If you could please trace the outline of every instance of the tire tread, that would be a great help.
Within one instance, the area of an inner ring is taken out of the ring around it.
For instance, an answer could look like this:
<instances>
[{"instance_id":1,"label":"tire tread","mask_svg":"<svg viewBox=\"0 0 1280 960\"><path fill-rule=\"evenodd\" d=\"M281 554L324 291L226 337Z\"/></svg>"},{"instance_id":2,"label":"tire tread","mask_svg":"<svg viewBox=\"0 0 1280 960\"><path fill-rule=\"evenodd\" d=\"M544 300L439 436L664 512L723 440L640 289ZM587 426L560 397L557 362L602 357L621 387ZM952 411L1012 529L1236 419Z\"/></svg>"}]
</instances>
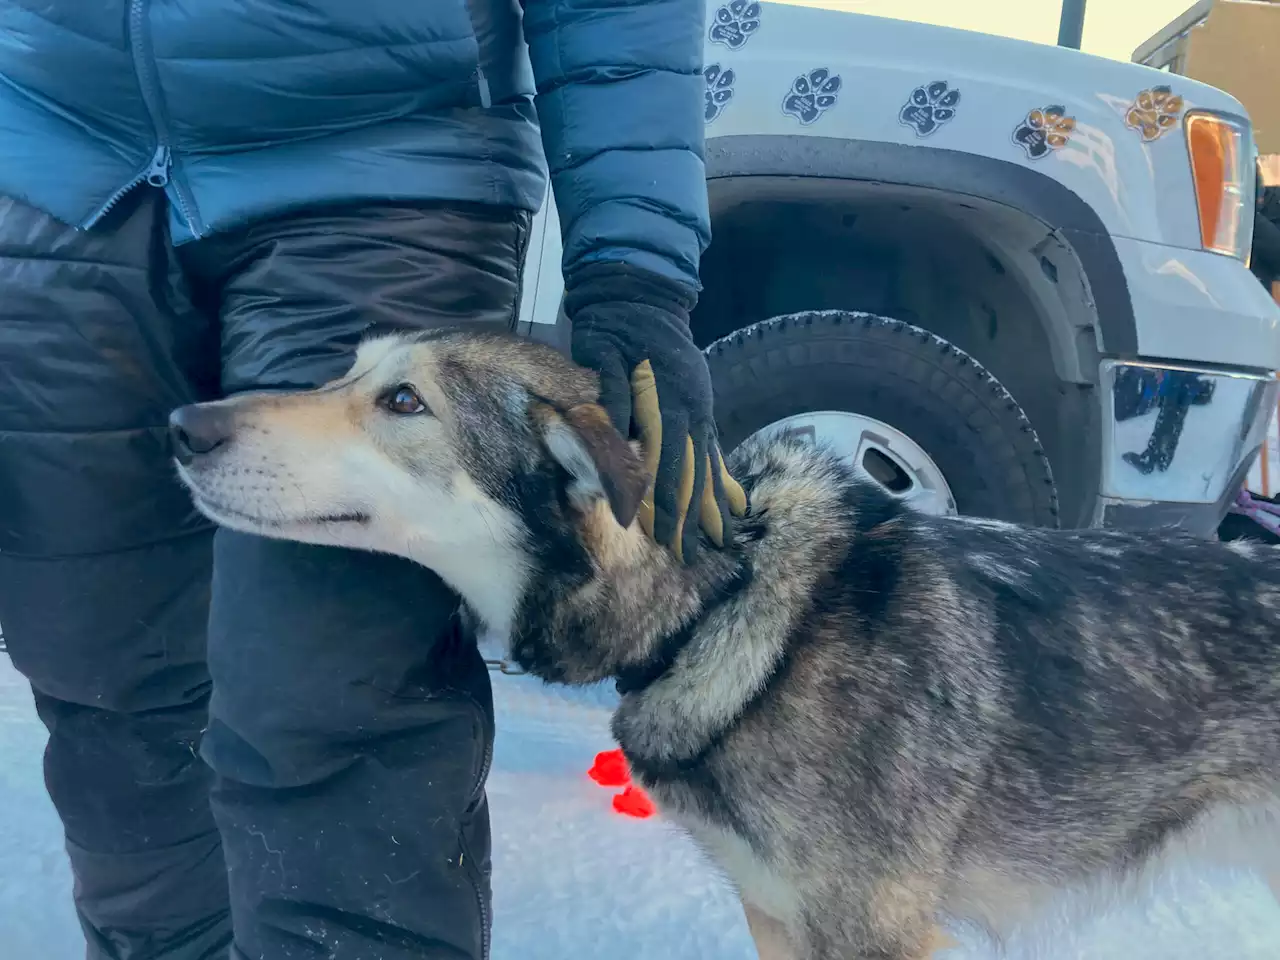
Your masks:
<instances>
[{"instance_id":1,"label":"tire tread","mask_svg":"<svg viewBox=\"0 0 1280 960\"><path fill-rule=\"evenodd\" d=\"M719 406L722 397L747 397L758 407L791 391L781 387L761 398L763 385L785 377L785 371L815 366L844 366L874 372L889 371L895 382L908 381L947 404L956 414L955 426L966 425L980 440L983 450L975 450L950 438L933 438L954 458L965 461L966 476L987 477L977 457L1000 461L999 491L983 482L984 490L967 492L967 499L986 507L981 514L1045 526L1059 525L1059 506L1051 466L1036 431L1017 401L980 362L950 342L914 324L865 312L827 310L804 312L762 320L718 340L706 347ZM930 417L923 405L901 396L894 405L918 417ZM875 367L867 363L868 353L877 346L889 350ZM882 385L863 384L869 396L885 399ZM912 439L929 449L919 436Z\"/></svg>"}]
</instances>

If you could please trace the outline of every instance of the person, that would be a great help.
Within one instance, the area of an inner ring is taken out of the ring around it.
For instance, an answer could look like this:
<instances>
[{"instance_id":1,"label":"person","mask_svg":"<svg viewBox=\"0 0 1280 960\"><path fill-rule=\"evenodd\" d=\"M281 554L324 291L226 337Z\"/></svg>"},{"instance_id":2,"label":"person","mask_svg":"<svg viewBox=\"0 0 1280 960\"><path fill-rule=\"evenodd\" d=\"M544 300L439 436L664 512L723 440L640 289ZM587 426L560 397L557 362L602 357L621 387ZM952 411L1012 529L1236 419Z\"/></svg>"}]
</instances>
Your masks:
<instances>
[{"instance_id":1,"label":"person","mask_svg":"<svg viewBox=\"0 0 1280 960\"><path fill-rule=\"evenodd\" d=\"M1270 294L1276 295L1275 285L1280 279L1280 186L1266 184L1263 162L1259 159L1255 164L1255 209L1250 264L1250 269Z\"/></svg>"},{"instance_id":2,"label":"person","mask_svg":"<svg viewBox=\"0 0 1280 960\"><path fill-rule=\"evenodd\" d=\"M173 407L242 391L308 388L342 374L368 327L511 329L519 313L522 258L550 176L563 229L566 300L574 356L601 372L603 397L620 428L632 430L631 393L656 389L662 441L652 502L652 535L688 560L705 530L721 538L729 515L705 363L688 330L709 228L702 157L702 0L626 0L599 6L563 0L255 0L173 4L134 0L0 0L0 615L13 665L27 677L47 732L46 785L64 826L79 916L92 960L484 958L490 941L490 833L484 787L492 753L493 707L486 665L456 616L458 600L429 572L398 559L216 532L193 509L170 467L165 424Z\"/></svg>"}]
</instances>

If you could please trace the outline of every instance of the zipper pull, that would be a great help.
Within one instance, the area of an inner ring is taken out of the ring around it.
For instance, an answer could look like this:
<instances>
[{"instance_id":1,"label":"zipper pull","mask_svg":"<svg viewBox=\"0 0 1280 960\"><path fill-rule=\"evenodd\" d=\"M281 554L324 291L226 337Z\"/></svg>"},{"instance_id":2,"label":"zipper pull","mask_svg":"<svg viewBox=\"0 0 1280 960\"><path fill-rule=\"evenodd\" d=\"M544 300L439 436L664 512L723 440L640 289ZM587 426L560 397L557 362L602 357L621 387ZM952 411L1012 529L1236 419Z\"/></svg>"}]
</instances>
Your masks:
<instances>
[{"instance_id":1,"label":"zipper pull","mask_svg":"<svg viewBox=\"0 0 1280 960\"><path fill-rule=\"evenodd\" d=\"M166 145L160 145L157 149L145 174L145 179L148 184L154 187L161 188L165 187L169 181L170 151Z\"/></svg>"}]
</instances>

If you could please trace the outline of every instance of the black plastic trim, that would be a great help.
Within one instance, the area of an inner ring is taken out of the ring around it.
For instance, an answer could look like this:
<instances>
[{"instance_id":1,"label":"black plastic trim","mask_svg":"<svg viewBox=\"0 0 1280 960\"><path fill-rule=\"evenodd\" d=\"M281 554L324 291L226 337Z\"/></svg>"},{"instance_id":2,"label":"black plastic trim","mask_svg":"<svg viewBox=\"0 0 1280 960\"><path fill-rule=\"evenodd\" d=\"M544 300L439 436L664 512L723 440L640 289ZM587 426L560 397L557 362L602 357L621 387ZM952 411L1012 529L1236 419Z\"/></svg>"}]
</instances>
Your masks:
<instances>
[{"instance_id":1,"label":"black plastic trim","mask_svg":"<svg viewBox=\"0 0 1280 960\"><path fill-rule=\"evenodd\" d=\"M1255 456L1244 457L1217 503L1154 502L1147 504L1134 504L1122 502L1103 503L1101 525L1105 527L1133 531L1172 530L1208 538L1215 537L1239 490L1244 486Z\"/></svg>"},{"instance_id":2,"label":"black plastic trim","mask_svg":"<svg viewBox=\"0 0 1280 960\"><path fill-rule=\"evenodd\" d=\"M1101 525L1106 528L1135 532L1171 531L1206 538L1214 537L1221 522L1227 511L1214 504L1197 504L1156 502L1149 504L1140 505L1121 503L1109 503L1104 505Z\"/></svg>"},{"instance_id":3,"label":"black plastic trim","mask_svg":"<svg viewBox=\"0 0 1280 960\"><path fill-rule=\"evenodd\" d=\"M713 138L706 143L705 158L708 180L756 176L808 177L865 181L939 190L999 203L1017 209L1059 231L1080 260L1091 290L1106 354L1130 358L1138 355L1136 326L1125 276L1111 237L1095 211L1073 191L1045 174L1014 163L952 150L822 137L782 135L743 135Z\"/></svg>"}]
</instances>

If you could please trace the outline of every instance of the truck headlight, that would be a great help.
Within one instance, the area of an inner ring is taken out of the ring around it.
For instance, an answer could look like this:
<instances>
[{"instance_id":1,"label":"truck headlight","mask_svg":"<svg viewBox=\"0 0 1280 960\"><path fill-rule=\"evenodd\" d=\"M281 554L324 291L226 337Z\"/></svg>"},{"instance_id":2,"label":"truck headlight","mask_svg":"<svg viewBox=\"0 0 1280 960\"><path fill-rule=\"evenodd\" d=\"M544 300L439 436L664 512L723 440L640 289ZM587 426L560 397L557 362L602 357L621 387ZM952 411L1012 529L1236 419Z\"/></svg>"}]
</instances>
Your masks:
<instances>
[{"instance_id":1,"label":"truck headlight","mask_svg":"<svg viewBox=\"0 0 1280 960\"><path fill-rule=\"evenodd\" d=\"M1185 127L1196 198L1203 249L1248 261L1251 252L1253 201L1255 178L1252 161L1253 149L1249 124L1213 113L1194 111L1186 115Z\"/></svg>"}]
</instances>

